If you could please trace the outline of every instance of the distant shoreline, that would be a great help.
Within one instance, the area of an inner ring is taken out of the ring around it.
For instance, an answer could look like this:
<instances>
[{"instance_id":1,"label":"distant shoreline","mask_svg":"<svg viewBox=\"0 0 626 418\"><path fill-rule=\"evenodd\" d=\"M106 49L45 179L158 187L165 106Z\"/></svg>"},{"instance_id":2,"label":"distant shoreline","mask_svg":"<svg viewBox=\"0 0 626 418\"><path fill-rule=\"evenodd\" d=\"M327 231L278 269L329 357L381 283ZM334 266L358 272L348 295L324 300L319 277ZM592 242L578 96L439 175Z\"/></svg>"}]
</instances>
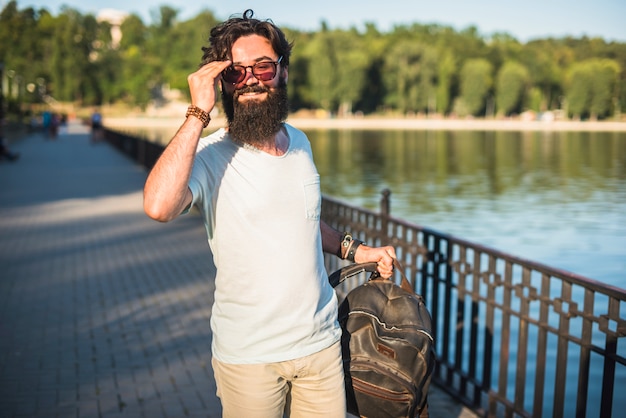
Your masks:
<instances>
[{"instance_id":1,"label":"distant shoreline","mask_svg":"<svg viewBox=\"0 0 626 418\"><path fill-rule=\"evenodd\" d=\"M290 117L287 122L300 129L325 129L388 130L474 130L513 131L555 131L626 132L626 122L610 121L533 121L509 120L456 119L385 118L381 117L327 118ZM155 129L162 128L176 129L183 121L183 117L106 117L104 121L105 126L112 129L137 128ZM214 118L207 129L223 127L225 123L224 118Z\"/></svg>"}]
</instances>

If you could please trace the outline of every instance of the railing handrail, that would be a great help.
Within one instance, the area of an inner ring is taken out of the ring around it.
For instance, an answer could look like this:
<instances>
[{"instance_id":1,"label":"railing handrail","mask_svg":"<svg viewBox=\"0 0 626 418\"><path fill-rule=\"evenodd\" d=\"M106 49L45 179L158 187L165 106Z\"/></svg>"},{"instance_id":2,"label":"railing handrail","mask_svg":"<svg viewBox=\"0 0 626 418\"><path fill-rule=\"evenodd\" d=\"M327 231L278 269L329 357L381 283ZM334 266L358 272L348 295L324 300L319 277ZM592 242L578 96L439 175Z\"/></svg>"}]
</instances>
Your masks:
<instances>
[{"instance_id":1,"label":"railing handrail","mask_svg":"<svg viewBox=\"0 0 626 418\"><path fill-rule=\"evenodd\" d=\"M562 269L555 268L546 264L513 255L491 247L478 244L451 234L440 231L385 214L382 211L378 213L372 210L355 206L345 202L338 198L324 195L324 199L330 202L332 202L375 216L386 216L393 220L397 223L408 227L417 229L433 235L437 235L448 240L465 246L469 246L489 252L504 260L510 261L517 264L523 264L527 265L535 270L547 273L551 275L591 289L604 292L617 298L626 299L626 290L603 282ZM384 194L389 192L383 191Z\"/></svg>"},{"instance_id":2,"label":"railing handrail","mask_svg":"<svg viewBox=\"0 0 626 418\"><path fill-rule=\"evenodd\" d=\"M433 316L433 326L446 342L438 345L438 366L433 381L475 411L486 416L511 416L540 417L544 408L545 379L527 380L526 369L530 361L528 329L533 327L540 336L538 357L543 356L542 367L557 371L551 416L562 417L567 407L565 389L568 366L568 343L580 346L578 389L575 416L585 417L588 409L590 360L592 353L603 356L602 396L595 404L600 404L599 416L611 416L612 408L616 366L621 377L626 377L626 356L617 351L617 339L626 336L626 320L618 314L626 310L626 291L574 273L522 258L390 216L390 192L385 190L380 205L380 213L350 205L335 198L324 196L324 202L329 208L323 212L324 219L332 226L351 231L361 239L374 241L378 244L391 244L406 251L398 257L421 258L421 267L412 267L414 289L428 294L426 301ZM491 341L492 336L480 332L476 323L480 307L493 317L497 313L510 324L504 324L507 334L513 336L518 330L520 338L516 342L521 347L512 347L509 340ZM477 276L472 280L492 289L499 289L511 299L518 296L520 308L516 310L512 305L494 300L474 289L461 288L461 282L467 283L466 276ZM508 383L499 381L497 390L490 385L494 379L508 380L508 359L503 360L498 350L507 352L519 350L515 376L515 391L513 397L507 397ZM597 295L608 298L606 314L596 314L586 306ZM547 342L549 335L559 340L555 362L546 361L549 349ZM542 289L555 280L561 282L562 292L552 298ZM585 321L583 336L576 336L569 332L570 320ZM459 247L463 253L474 252L469 262L459 256L454 261L449 249ZM524 409L528 402L525 391L526 385L535 386L532 408ZM573 287L583 288L584 304L582 311L574 297ZM488 268L469 265L483 256L490 258ZM541 303L539 318L533 316L529 309L532 303ZM485 354L481 354L473 347L468 347L467 339L470 345L485 341ZM330 271L342 265L332 256L326 259ZM441 285L445 298L440 304L437 300L437 284ZM459 312L468 303L472 305L473 313L469 315ZM531 278L534 271L542 277L536 280L542 286L533 285ZM516 283L512 266L517 266L522 270ZM603 336L605 341L604 348L595 342ZM556 317L549 321L549 311L556 311ZM482 363L483 373L479 372L474 363ZM501 359L492 365L492 353ZM463 336L464 329L471 329L469 338ZM442 255L442 242L449 252ZM457 308L457 317L448 311ZM409 243L400 236L411 236ZM504 366L505 376L497 369ZM502 264L500 269L495 268L496 263ZM509 323L519 321L518 327ZM404 260L405 268L411 264ZM433 268L427 273L429 263ZM443 265L445 272L439 273ZM592 337L594 325L597 329Z\"/></svg>"}]
</instances>

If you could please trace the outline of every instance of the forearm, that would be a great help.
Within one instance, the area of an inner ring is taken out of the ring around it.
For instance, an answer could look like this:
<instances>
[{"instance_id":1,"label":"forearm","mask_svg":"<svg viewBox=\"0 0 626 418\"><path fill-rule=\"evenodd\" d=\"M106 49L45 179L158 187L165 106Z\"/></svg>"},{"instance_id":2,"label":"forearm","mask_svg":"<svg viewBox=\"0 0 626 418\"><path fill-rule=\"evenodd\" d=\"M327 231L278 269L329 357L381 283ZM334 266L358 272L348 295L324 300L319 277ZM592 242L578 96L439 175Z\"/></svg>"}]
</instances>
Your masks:
<instances>
[{"instance_id":1,"label":"forearm","mask_svg":"<svg viewBox=\"0 0 626 418\"><path fill-rule=\"evenodd\" d=\"M177 217L191 201L191 195L188 189L188 185L197 146L203 127L202 122L194 117L189 117L185 121L164 151L150 172L144 187L144 209L147 215L156 220L163 222L169 221Z\"/></svg>"},{"instance_id":2,"label":"forearm","mask_svg":"<svg viewBox=\"0 0 626 418\"><path fill-rule=\"evenodd\" d=\"M361 246L365 245L362 241L353 238L350 234L346 234L338 231L322 221L320 223L320 227L322 235L322 244L324 252L333 254L343 259L346 259L352 262L355 262L356 253Z\"/></svg>"},{"instance_id":3,"label":"forearm","mask_svg":"<svg viewBox=\"0 0 626 418\"><path fill-rule=\"evenodd\" d=\"M336 255L342 258L347 258L356 263L376 262L378 265L378 271L383 278L388 278L392 275L393 269L393 259L396 257L395 250L392 246L372 247L362 243L354 248L354 252L349 256L342 257L341 245L344 233L337 231L321 220L320 227L322 238L322 246L324 252Z\"/></svg>"},{"instance_id":4,"label":"forearm","mask_svg":"<svg viewBox=\"0 0 626 418\"><path fill-rule=\"evenodd\" d=\"M192 196L188 184L193 166L197 145L203 130L210 121L209 115L215 104L216 90L216 82L222 71L230 65L231 60L210 62L188 76L192 107L189 108L186 119L151 171L144 187L144 210L151 218L164 222L174 219L192 202Z\"/></svg>"},{"instance_id":5,"label":"forearm","mask_svg":"<svg viewBox=\"0 0 626 418\"><path fill-rule=\"evenodd\" d=\"M323 251L330 254L339 255L340 253L340 249L341 241L343 234L331 227L323 221L320 221L320 227L322 238L322 243Z\"/></svg>"}]
</instances>

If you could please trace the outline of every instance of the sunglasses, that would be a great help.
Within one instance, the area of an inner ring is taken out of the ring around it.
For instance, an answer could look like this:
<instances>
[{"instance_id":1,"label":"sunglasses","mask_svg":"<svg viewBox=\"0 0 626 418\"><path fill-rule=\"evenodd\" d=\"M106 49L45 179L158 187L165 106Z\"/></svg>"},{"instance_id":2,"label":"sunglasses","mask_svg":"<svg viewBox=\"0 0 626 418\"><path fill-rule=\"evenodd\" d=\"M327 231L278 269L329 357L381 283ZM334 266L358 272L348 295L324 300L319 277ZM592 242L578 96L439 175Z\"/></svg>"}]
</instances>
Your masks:
<instances>
[{"instance_id":1,"label":"sunglasses","mask_svg":"<svg viewBox=\"0 0 626 418\"><path fill-rule=\"evenodd\" d=\"M241 82L245 79L248 67L254 76L254 77L260 81L268 81L273 79L276 75L277 69L277 65L281 62L283 57L281 56L276 62L268 61L262 61L250 66L233 65L223 71L222 76L223 80L231 84L235 85Z\"/></svg>"}]
</instances>

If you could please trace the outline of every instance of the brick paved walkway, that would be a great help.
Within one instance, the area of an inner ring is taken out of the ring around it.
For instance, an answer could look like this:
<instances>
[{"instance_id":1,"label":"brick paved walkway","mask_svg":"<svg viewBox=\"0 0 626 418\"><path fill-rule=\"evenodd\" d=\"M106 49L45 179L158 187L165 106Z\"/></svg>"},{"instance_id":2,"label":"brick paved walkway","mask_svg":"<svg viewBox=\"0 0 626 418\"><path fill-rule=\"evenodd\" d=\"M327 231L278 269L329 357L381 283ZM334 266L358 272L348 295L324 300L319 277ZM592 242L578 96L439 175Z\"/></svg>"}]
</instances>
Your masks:
<instances>
[{"instance_id":1,"label":"brick paved walkway","mask_svg":"<svg viewBox=\"0 0 626 418\"><path fill-rule=\"evenodd\" d=\"M55 140L47 140L37 132L11 145L12 149L22 154L18 162L0 161L0 417L150 417L220 417L221 411L210 362L210 342L209 318L213 295L213 267L200 218L194 214L167 224L160 224L145 217L142 207L142 190L147 172L104 143L91 144L86 126L73 124ZM434 387L431 392L431 418L474 416Z\"/></svg>"}]
</instances>

